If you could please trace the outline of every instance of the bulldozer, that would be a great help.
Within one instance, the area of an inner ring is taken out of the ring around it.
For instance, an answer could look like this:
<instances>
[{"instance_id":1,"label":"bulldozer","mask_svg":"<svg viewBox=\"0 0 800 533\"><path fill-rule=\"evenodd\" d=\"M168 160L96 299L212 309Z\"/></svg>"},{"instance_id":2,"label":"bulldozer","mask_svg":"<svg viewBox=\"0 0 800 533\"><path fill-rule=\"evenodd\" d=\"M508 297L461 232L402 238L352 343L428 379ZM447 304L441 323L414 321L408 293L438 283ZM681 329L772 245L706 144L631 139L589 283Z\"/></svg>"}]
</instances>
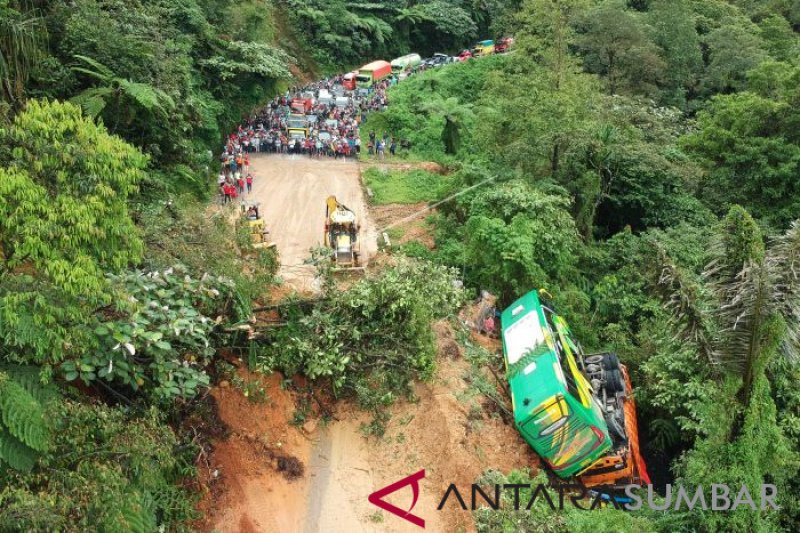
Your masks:
<instances>
[{"instance_id":1,"label":"bulldozer","mask_svg":"<svg viewBox=\"0 0 800 533\"><path fill-rule=\"evenodd\" d=\"M332 251L331 257L334 264L334 270L356 270L363 269L359 263L360 243L358 239L359 227L355 213L337 200L335 196L329 196L326 201L326 217L324 229L324 245Z\"/></svg>"},{"instance_id":2,"label":"bulldozer","mask_svg":"<svg viewBox=\"0 0 800 533\"><path fill-rule=\"evenodd\" d=\"M242 206L243 222L247 226L253 248L257 250L276 247L276 243L268 240L269 231L266 230L266 225L264 219L260 216L259 204L255 203Z\"/></svg>"}]
</instances>

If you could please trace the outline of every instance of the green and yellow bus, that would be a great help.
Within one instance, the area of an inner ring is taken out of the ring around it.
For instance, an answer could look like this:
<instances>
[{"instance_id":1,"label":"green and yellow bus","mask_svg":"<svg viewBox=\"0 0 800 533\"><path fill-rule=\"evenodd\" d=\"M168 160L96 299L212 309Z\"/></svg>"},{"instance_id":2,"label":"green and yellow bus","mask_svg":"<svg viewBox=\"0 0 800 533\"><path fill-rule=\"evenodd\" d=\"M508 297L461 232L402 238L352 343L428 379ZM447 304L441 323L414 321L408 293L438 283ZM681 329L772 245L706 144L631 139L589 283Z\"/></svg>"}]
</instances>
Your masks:
<instances>
[{"instance_id":1,"label":"green and yellow bus","mask_svg":"<svg viewBox=\"0 0 800 533\"><path fill-rule=\"evenodd\" d=\"M612 440L599 403L595 400L591 386L579 367L579 349L565 320L541 303L537 291L531 291L513 303L501 315L503 345L510 385L515 423L522 436L559 477L568 477L582 473L612 448Z\"/></svg>"},{"instance_id":2,"label":"green and yellow bus","mask_svg":"<svg viewBox=\"0 0 800 533\"><path fill-rule=\"evenodd\" d=\"M503 348L511 392L515 425L523 437L557 476L564 478L579 475L584 486L617 486L633 483L649 484L650 480L639 446L636 407L627 370L614 353L584 354L565 319L539 298L547 292L531 291L513 303L501 315Z\"/></svg>"}]
</instances>

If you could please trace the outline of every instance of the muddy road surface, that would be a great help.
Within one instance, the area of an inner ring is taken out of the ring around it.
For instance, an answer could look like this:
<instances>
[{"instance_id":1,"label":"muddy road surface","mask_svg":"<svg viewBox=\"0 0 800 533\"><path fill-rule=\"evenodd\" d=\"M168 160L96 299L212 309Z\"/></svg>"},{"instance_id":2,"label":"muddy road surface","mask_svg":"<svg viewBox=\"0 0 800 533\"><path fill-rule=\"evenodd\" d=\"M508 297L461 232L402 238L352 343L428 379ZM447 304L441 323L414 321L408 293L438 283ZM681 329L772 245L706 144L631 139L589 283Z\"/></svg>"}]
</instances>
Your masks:
<instances>
[{"instance_id":1,"label":"muddy road surface","mask_svg":"<svg viewBox=\"0 0 800 533\"><path fill-rule=\"evenodd\" d=\"M273 155L251 154L250 172L254 175L253 193L243 195L246 202L258 202L272 241L277 244L281 265L279 274L287 285L301 292L315 292L318 288L315 278L316 270L314 266L305 264L311 257L310 250L323 244L325 217L325 202L328 196L333 195L342 203L354 211L358 217L361 229L359 237L361 252L361 264L365 266L377 250L377 233L374 225L369 217L360 178L359 165L353 161L335 160L327 158L315 159L298 155Z\"/></svg>"}]
</instances>

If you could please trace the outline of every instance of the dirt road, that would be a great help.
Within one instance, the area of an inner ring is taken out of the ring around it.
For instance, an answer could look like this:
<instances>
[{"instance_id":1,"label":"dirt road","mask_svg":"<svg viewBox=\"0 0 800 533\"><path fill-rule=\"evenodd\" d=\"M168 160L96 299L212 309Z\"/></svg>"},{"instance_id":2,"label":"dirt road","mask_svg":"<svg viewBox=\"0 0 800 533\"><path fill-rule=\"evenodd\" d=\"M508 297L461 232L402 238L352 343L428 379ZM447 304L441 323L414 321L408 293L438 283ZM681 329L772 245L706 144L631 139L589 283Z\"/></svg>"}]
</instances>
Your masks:
<instances>
[{"instance_id":1,"label":"dirt road","mask_svg":"<svg viewBox=\"0 0 800 533\"><path fill-rule=\"evenodd\" d=\"M328 158L314 159L297 155L266 155L252 154L251 159L251 172L254 176L253 193L245 196L245 200L260 202L260 207L272 240L277 243L281 264L279 274L290 287L302 292L312 292L316 290L315 277L316 270L313 266L304 264L310 257L310 249L322 245L325 217L325 201L328 196L335 195L339 201L355 211L362 227L360 235L362 264L366 264L377 250L377 232L368 214L362 190L358 165L353 161L333 160Z\"/></svg>"}]
</instances>

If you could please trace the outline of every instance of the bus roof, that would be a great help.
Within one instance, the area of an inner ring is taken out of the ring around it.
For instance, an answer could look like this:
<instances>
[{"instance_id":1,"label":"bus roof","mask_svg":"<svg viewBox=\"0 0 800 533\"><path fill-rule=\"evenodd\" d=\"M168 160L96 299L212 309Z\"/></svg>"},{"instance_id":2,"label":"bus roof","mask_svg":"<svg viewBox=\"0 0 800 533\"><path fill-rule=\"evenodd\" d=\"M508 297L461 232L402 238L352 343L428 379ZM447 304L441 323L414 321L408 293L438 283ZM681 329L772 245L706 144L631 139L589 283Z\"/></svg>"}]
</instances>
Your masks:
<instances>
[{"instance_id":1,"label":"bus roof","mask_svg":"<svg viewBox=\"0 0 800 533\"><path fill-rule=\"evenodd\" d=\"M363 66L358 70L363 71L373 71L386 66L391 66L388 62L384 60L377 60L367 64Z\"/></svg>"},{"instance_id":2,"label":"bus roof","mask_svg":"<svg viewBox=\"0 0 800 533\"><path fill-rule=\"evenodd\" d=\"M534 289L514 302L502 312L501 318L503 346L514 408L515 420L523 422L540 403L564 389L561 367L552 345L551 333L547 324L537 292Z\"/></svg>"},{"instance_id":3,"label":"bus roof","mask_svg":"<svg viewBox=\"0 0 800 533\"><path fill-rule=\"evenodd\" d=\"M421 56L415 53L411 53L397 58L391 62L393 65L396 64L409 62L419 60L421 61Z\"/></svg>"}]
</instances>

